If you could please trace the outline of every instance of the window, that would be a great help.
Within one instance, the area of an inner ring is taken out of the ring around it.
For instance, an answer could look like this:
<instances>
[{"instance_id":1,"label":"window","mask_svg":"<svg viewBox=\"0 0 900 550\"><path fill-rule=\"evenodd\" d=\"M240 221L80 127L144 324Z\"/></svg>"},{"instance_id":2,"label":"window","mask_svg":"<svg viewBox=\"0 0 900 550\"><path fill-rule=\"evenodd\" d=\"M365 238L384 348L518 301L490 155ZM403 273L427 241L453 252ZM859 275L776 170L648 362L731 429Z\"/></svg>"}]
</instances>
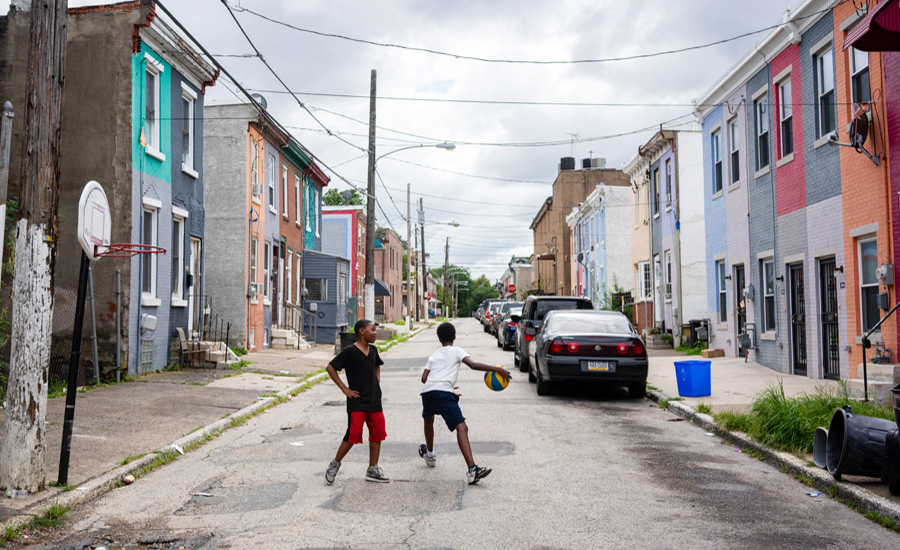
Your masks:
<instances>
[{"instance_id":1,"label":"window","mask_svg":"<svg viewBox=\"0 0 900 550\"><path fill-rule=\"evenodd\" d=\"M265 301L269 302L271 295L271 277L270 277L272 261L272 252L270 243L266 242L264 244L264 256L263 260L264 264L264 295Z\"/></svg>"},{"instance_id":2,"label":"window","mask_svg":"<svg viewBox=\"0 0 900 550\"><path fill-rule=\"evenodd\" d=\"M638 267L639 293L639 299L645 300L651 297L651 284L650 266L649 262L639 262Z\"/></svg>"},{"instance_id":3,"label":"window","mask_svg":"<svg viewBox=\"0 0 900 550\"><path fill-rule=\"evenodd\" d=\"M851 95L853 103L860 103L869 102L871 99L869 76L869 65L868 52L858 50L850 46L849 51L849 55L851 78Z\"/></svg>"},{"instance_id":4,"label":"window","mask_svg":"<svg viewBox=\"0 0 900 550\"><path fill-rule=\"evenodd\" d=\"M653 174L653 191L654 195L653 210L654 215L659 214L660 196L660 172L658 168L655 168Z\"/></svg>"},{"instance_id":5,"label":"window","mask_svg":"<svg viewBox=\"0 0 900 550\"><path fill-rule=\"evenodd\" d=\"M156 298L157 294L157 254L140 254L142 265L142 297L151 298ZM142 238L141 243L144 245L157 246L157 236L158 210L155 208L149 208L145 207L143 210L142 225Z\"/></svg>"},{"instance_id":6,"label":"window","mask_svg":"<svg viewBox=\"0 0 900 550\"><path fill-rule=\"evenodd\" d=\"M286 164L282 164L282 214L285 218L289 218L288 191L288 168Z\"/></svg>"},{"instance_id":7,"label":"window","mask_svg":"<svg viewBox=\"0 0 900 550\"><path fill-rule=\"evenodd\" d=\"M315 218L315 233L316 237L320 237L321 221L321 189L314 185L314 195L315 199L314 206L315 210L314 214Z\"/></svg>"},{"instance_id":8,"label":"window","mask_svg":"<svg viewBox=\"0 0 900 550\"><path fill-rule=\"evenodd\" d=\"M662 282L661 263L659 254L655 254L653 258L654 275L656 295L655 295L657 300L659 298L659 294L662 290L661 286Z\"/></svg>"},{"instance_id":9,"label":"window","mask_svg":"<svg viewBox=\"0 0 900 550\"><path fill-rule=\"evenodd\" d=\"M254 284L258 282L257 262L258 250L258 239L255 237L251 237L250 256L250 284Z\"/></svg>"},{"instance_id":10,"label":"window","mask_svg":"<svg viewBox=\"0 0 900 550\"><path fill-rule=\"evenodd\" d=\"M172 280L171 284L173 301L183 299L183 277L184 269L182 265L184 256L184 232L185 220L183 217L173 216L172 247Z\"/></svg>"},{"instance_id":11,"label":"window","mask_svg":"<svg viewBox=\"0 0 900 550\"><path fill-rule=\"evenodd\" d=\"M818 116L817 137L822 137L834 131L836 127L835 107L834 68L833 49L829 48L815 57L816 77L816 90L818 97L818 107L817 112Z\"/></svg>"},{"instance_id":12,"label":"window","mask_svg":"<svg viewBox=\"0 0 900 550\"><path fill-rule=\"evenodd\" d=\"M306 299L312 301L327 301L327 279L304 279L304 286L308 293Z\"/></svg>"},{"instance_id":13,"label":"window","mask_svg":"<svg viewBox=\"0 0 900 550\"><path fill-rule=\"evenodd\" d=\"M665 295L667 299L671 299L672 293L672 256L671 251L667 250L665 253Z\"/></svg>"},{"instance_id":14,"label":"window","mask_svg":"<svg viewBox=\"0 0 900 550\"><path fill-rule=\"evenodd\" d=\"M305 182L306 187L305 196L305 206L306 214L305 218L306 222L305 229L308 233L311 231L312 204L312 200L311 189L312 185L309 181Z\"/></svg>"},{"instance_id":15,"label":"window","mask_svg":"<svg viewBox=\"0 0 900 550\"><path fill-rule=\"evenodd\" d=\"M161 75L164 70L162 64L148 54L145 54L145 67L144 130L145 150L151 155L161 160L165 159L160 150L160 85Z\"/></svg>"},{"instance_id":16,"label":"window","mask_svg":"<svg viewBox=\"0 0 900 550\"><path fill-rule=\"evenodd\" d=\"M665 163L666 192L666 205L670 208L672 204L672 163L671 159L667 159Z\"/></svg>"},{"instance_id":17,"label":"window","mask_svg":"<svg viewBox=\"0 0 900 550\"><path fill-rule=\"evenodd\" d=\"M251 139L251 181L252 187L251 189L252 197L258 201L256 198L261 193L261 189L259 186L259 150L257 142Z\"/></svg>"},{"instance_id":18,"label":"window","mask_svg":"<svg viewBox=\"0 0 900 550\"><path fill-rule=\"evenodd\" d=\"M301 208L301 186L300 179L299 175L295 174L294 182L295 192L295 222L298 226L300 224Z\"/></svg>"},{"instance_id":19,"label":"window","mask_svg":"<svg viewBox=\"0 0 900 550\"><path fill-rule=\"evenodd\" d=\"M197 95L184 84L182 84L182 121L181 119L182 170L191 175L196 177L197 173L194 168L195 164L194 159L194 107Z\"/></svg>"},{"instance_id":20,"label":"window","mask_svg":"<svg viewBox=\"0 0 900 550\"><path fill-rule=\"evenodd\" d=\"M793 153L792 114L791 80L787 79L778 85L779 101L780 134L781 154L781 159Z\"/></svg>"},{"instance_id":21,"label":"window","mask_svg":"<svg viewBox=\"0 0 900 550\"><path fill-rule=\"evenodd\" d=\"M299 249L296 254L296 270L297 278L296 276L297 284L296 292L297 300L297 304L302 304L302 289L301 254Z\"/></svg>"},{"instance_id":22,"label":"window","mask_svg":"<svg viewBox=\"0 0 900 550\"><path fill-rule=\"evenodd\" d=\"M716 261L717 279L718 309L719 316L717 320L721 323L727 322L727 298L725 272L725 261Z\"/></svg>"},{"instance_id":23,"label":"window","mask_svg":"<svg viewBox=\"0 0 900 550\"><path fill-rule=\"evenodd\" d=\"M763 97L754 102L754 107L757 138L756 165L756 171L761 170L769 165L769 131L768 108L766 101L767 97Z\"/></svg>"},{"instance_id":24,"label":"window","mask_svg":"<svg viewBox=\"0 0 900 550\"><path fill-rule=\"evenodd\" d=\"M712 141L711 145L713 168L713 194L720 192L722 189L722 179L723 175L722 170L721 145L721 133L717 131L712 133L711 137Z\"/></svg>"},{"instance_id":25,"label":"window","mask_svg":"<svg viewBox=\"0 0 900 550\"><path fill-rule=\"evenodd\" d=\"M339 304L343 304L347 302L347 281L348 279L346 274L342 273L339 276L338 299ZM394 292L391 292L392 296L393 296ZM393 300L391 303L393 304Z\"/></svg>"},{"instance_id":26,"label":"window","mask_svg":"<svg viewBox=\"0 0 900 550\"><path fill-rule=\"evenodd\" d=\"M763 319L764 321L763 332L775 331L775 284L774 263L772 259L762 260L763 313Z\"/></svg>"},{"instance_id":27,"label":"window","mask_svg":"<svg viewBox=\"0 0 900 550\"><path fill-rule=\"evenodd\" d=\"M737 117L728 124L729 131L730 151L731 184L734 184L740 181L740 156L739 125Z\"/></svg>"},{"instance_id":28,"label":"window","mask_svg":"<svg viewBox=\"0 0 900 550\"><path fill-rule=\"evenodd\" d=\"M286 275L285 279L286 283L286 303L292 303L292 267L293 263L292 261L293 251L289 247L285 256L285 263Z\"/></svg>"},{"instance_id":29,"label":"window","mask_svg":"<svg viewBox=\"0 0 900 550\"><path fill-rule=\"evenodd\" d=\"M879 289L879 283L876 273L878 267L877 240L872 239L865 241L860 241L858 245L859 250L861 313L862 317L862 331L866 332L876 325L880 319L880 314L877 304L877 297Z\"/></svg>"},{"instance_id":30,"label":"window","mask_svg":"<svg viewBox=\"0 0 900 550\"><path fill-rule=\"evenodd\" d=\"M268 204L269 208L272 212L276 212L275 199L275 183L276 177L275 173L276 169L275 155L269 154L267 158L266 167L266 182L268 189Z\"/></svg>"}]
</instances>

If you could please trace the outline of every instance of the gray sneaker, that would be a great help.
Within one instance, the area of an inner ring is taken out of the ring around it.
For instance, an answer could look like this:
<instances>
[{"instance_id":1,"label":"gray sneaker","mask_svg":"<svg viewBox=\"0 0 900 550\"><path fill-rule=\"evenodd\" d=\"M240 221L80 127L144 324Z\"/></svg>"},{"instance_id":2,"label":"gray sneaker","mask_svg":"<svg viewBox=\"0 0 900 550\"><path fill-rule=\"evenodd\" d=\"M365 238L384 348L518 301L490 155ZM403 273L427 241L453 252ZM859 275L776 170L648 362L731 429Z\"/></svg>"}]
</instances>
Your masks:
<instances>
[{"instance_id":1,"label":"gray sneaker","mask_svg":"<svg viewBox=\"0 0 900 550\"><path fill-rule=\"evenodd\" d=\"M369 481L381 483L385 483L389 482L389 478L384 475L379 465L369 466L365 477L366 481Z\"/></svg>"},{"instance_id":2,"label":"gray sneaker","mask_svg":"<svg viewBox=\"0 0 900 550\"><path fill-rule=\"evenodd\" d=\"M329 485L333 483L338 472L341 466L341 463L334 460L332 460L329 464L325 474L325 480Z\"/></svg>"}]
</instances>

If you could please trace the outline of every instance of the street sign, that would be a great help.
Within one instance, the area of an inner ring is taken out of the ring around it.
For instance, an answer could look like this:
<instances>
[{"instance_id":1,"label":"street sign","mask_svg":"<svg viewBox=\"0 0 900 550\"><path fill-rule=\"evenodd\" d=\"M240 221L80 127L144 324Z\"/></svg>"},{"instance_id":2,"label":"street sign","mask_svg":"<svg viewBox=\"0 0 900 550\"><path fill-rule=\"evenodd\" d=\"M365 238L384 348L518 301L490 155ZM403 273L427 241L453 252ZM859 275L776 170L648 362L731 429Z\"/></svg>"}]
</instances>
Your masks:
<instances>
[{"instance_id":1,"label":"street sign","mask_svg":"<svg viewBox=\"0 0 900 550\"><path fill-rule=\"evenodd\" d=\"M97 259L95 254L109 247L111 231L111 216L106 195L100 184L95 181L89 181L84 188L79 201L77 228L77 238L89 259L93 261Z\"/></svg>"},{"instance_id":2,"label":"street sign","mask_svg":"<svg viewBox=\"0 0 900 550\"><path fill-rule=\"evenodd\" d=\"M514 284L510 284L507 288L508 294L512 294L516 292L516 287Z\"/></svg>"}]
</instances>

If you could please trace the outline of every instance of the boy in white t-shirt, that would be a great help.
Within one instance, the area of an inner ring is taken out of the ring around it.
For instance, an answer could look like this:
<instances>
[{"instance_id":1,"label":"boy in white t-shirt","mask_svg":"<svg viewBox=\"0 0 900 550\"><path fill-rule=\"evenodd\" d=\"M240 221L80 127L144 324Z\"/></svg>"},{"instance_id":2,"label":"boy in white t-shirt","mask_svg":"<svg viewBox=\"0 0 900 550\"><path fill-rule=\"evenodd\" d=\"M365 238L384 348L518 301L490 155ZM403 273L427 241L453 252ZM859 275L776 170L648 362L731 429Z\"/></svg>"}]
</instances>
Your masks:
<instances>
[{"instance_id":1,"label":"boy in white t-shirt","mask_svg":"<svg viewBox=\"0 0 900 550\"><path fill-rule=\"evenodd\" d=\"M467 478L469 484L474 484L491 473L491 469L479 467L475 464L468 437L468 429L458 404L460 396L454 392L460 364L464 363L473 370L497 373L508 381L511 375L506 369L473 361L465 351L453 345L456 337L455 325L445 321L437 329L437 336L443 346L429 357L422 376L422 381L425 385L421 394L423 405L424 432L426 443L419 446L419 453L429 467L435 467L436 457L433 451L434 433L434 415L441 415L449 429L456 432L458 444L468 467Z\"/></svg>"}]
</instances>

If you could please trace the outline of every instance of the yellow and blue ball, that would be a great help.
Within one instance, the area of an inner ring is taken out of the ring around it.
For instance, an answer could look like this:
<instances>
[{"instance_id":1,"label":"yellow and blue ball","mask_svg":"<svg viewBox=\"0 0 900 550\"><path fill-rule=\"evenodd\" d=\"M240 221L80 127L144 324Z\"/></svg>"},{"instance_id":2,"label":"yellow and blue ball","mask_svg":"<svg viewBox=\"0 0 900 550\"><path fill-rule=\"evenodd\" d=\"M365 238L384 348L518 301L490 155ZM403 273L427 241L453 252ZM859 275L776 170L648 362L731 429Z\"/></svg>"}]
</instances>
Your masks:
<instances>
[{"instance_id":1,"label":"yellow and blue ball","mask_svg":"<svg viewBox=\"0 0 900 550\"><path fill-rule=\"evenodd\" d=\"M509 381L503 378L502 376L495 372L486 372L484 378L485 383L487 387L493 391L501 391L505 389L508 385Z\"/></svg>"}]
</instances>

